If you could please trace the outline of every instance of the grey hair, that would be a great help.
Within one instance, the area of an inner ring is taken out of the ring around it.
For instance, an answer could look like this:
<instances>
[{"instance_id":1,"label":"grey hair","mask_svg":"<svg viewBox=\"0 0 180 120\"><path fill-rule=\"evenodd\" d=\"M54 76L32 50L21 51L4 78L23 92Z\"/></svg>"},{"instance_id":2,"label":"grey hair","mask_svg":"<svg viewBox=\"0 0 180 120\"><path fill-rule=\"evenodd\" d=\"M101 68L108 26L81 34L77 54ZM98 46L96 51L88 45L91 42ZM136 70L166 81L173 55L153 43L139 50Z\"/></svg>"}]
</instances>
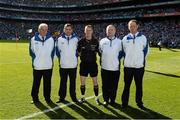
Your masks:
<instances>
[{"instance_id":1,"label":"grey hair","mask_svg":"<svg viewBox=\"0 0 180 120\"><path fill-rule=\"evenodd\" d=\"M49 26L45 23L41 23L40 25L39 23L38 30L39 30L43 27L49 28L47 27Z\"/></svg>"}]
</instances>

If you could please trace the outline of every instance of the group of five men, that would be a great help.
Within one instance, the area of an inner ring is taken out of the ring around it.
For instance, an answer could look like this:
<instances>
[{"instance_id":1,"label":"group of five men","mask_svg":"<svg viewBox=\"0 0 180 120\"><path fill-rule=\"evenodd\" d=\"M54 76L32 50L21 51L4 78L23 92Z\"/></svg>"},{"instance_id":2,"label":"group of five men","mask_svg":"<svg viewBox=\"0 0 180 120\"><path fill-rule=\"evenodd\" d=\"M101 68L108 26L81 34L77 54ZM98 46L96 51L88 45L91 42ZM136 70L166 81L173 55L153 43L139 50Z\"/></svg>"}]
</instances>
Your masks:
<instances>
[{"instance_id":1,"label":"group of five men","mask_svg":"<svg viewBox=\"0 0 180 120\"><path fill-rule=\"evenodd\" d=\"M126 108L128 105L130 86L134 77L136 88L136 102L138 107L144 108L142 100L142 85L145 63L146 56L148 51L148 43L146 37L140 32L138 32L138 24L136 20L130 20L128 24L128 28L130 33L121 40L115 36L116 32L116 29L114 25L108 25L106 29L106 34L107 36L99 41L93 36L93 27L90 25L86 25L84 30L85 36L79 41L77 36L73 31L72 25L68 23L64 25L63 32L56 42L48 32L48 25L44 23L41 23L38 28L38 31L32 39L31 39L29 48L30 54L32 58L33 74L33 82L31 94L32 98L32 103L38 103L39 101L38 96L41 78L43 77L43 89L44 97L47 103L52 102L50 98L51 86L51 80L53 68L53 61L55 52L58 58L59 66L60 81L59 96L59 100L57 103L65 101L67 86L67 82L68 76L70 81L70 94L72 101L77 102L83 103L85 100L85 94L86 86L85 81L89 73L93 81L94 92L95 96L95 100L98 105L100 104L98 96L98 84L97 80L98 70L98 66L96 60L97 59L96 54L98 53L100 57L101 72L102 84L102 92L104 101L103 106L114 105L120 76L120 59L124 56L124 88L122 96L122 108ZM80 67L80 72L79 70L81 84L80 87L81 93L81 97L79 101L76 97L76 74L78 63L78 57L79 55L81 60Z\"/></svg>"}]
</instances>

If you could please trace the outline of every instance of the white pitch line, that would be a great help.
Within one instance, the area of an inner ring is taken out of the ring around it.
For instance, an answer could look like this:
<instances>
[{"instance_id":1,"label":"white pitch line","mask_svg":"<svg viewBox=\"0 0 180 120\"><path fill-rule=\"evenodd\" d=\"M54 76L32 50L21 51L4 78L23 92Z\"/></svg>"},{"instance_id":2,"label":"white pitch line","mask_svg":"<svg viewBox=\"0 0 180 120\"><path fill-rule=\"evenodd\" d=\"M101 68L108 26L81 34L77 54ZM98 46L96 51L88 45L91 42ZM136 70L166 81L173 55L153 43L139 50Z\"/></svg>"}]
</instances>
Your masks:
<instances>
[{"instance_id":1,"label":"white pitch line","mask_svg":"<svg viewBox=\"0 0 180 120\"><path fill-rule=\"evenodd\" d=\"M61 108L67 107L72 105L76 103L73 102L72 102L58 106L54 107L55 108L46 109L42 111L33 113L19 118L15 120L22 120L34 117L45 113L49 113L48 112L57 110ZM96 96L89 96L91 97L87 97L86 100L94 98ZM101 93L99 96L100 96L103 94Z\"/></svg>"}]
</instances>

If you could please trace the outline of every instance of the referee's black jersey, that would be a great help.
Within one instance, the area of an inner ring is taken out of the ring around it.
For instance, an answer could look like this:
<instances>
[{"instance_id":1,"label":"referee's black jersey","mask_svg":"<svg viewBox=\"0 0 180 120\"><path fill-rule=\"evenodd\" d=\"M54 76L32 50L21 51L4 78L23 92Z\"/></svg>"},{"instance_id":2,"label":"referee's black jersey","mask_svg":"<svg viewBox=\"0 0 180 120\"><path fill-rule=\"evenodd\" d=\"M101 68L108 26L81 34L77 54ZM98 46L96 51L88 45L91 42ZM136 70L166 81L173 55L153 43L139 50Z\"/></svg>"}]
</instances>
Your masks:
<instances>
[{"instance_id":1,"label":"referee's black jersey","mask_svg":"<svg viewBox=\"0 0 180 120\"><path fill-rule=\"evenodd\" d=\"M98 40L93 37L92 36L92 40L87 40L86 38L82 38L78 43L78 47L77 48L79 54L80 52L80 56L81 62L88 63L95 63L96 61L96 53L97 53L99 48L99 44Z\"/></svg>"}]
</instances>

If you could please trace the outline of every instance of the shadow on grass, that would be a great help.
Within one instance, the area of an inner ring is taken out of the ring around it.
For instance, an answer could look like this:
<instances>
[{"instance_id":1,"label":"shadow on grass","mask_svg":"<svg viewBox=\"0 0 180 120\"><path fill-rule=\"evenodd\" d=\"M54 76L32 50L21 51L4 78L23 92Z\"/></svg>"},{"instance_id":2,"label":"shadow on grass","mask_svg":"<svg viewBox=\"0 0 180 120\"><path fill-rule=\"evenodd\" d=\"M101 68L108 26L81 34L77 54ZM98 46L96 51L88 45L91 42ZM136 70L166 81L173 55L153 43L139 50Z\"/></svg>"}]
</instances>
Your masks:
<instances>
[{"instance_id":1,"label":"shadow on grass","mask_svg":"<svg viewBox=\"0 0 180 120\"><path fill-rule=\"evenodd\" d=\"M70 108L76 112L80 115L85 119L115 119L124 118L122 119L128 118L124 116L119 114L120 113L115 113L117 114L113 115L105 113L101 110L99 109L101 108L97 108L100 106L95 106L86 101L86 102L82 104L78 103L79 104L74 104L68 107Z\"/></svg>"},{"instance_id":2,"label":"shadow on grass","mask_svg":"<svg viewBox=\"0 0 180 120\"><path fill-rule=\"evenodd\" d=\"M170 119L170 118L159 113L154 111L147 108L145 110L141 110L136 108L134 108L130 106L126 109L121 109L121 111L125 113L134 119Z\"/></svg>"},{"instance_id":3,"label":"shadow on grass","mask_svg":"<svg viewBox=\"0 0 180 120\"><path fill-rule=\"evenodd\" d=\"M172 74L164 73L154 71L146 70L146 72L149 72L162 75L170 77L180 78L180 76Z\"/></svg>"},{"instance_id":4,"label":"shadow on grass","mask_svg":"<svg viewBox=\"0 0 180 120\"><path fill-rule=\"evenodd\" d=\"M166 49L171 51L174 52L180 52L178 51L177 51L171 48L166 48Z\"/></svg>"},{"instance_id":5,"label":"shadow on grass","mask_svg":"<svg viewBox=\"0 0 180 120\"><path fill-rule=\"evenodd\" d=\"M172 119L168 117L161 114L150 109L146 108L143 110L129 106L127 108L123 109L119 106L121 105L116 103L113 107L108 106L108 107L105 108L112 113L114 115L106 113L100 109L100 106L94 105L93 105L87 101L83 104L77 103L76 104L72 104L68 106L70 108L85 119L129 119L129 118L119 113L124 113L128 116L133 119ZM50 111L46 113L43 114L47 115L50 119L78 119L73 116L60 108L59 107L58 105L52 102L52 103L47 104L53 109L53 108L57 108L53 111ZM37 104L36 103L36 107L43 111L47 109L50 109L41 103ZM69 101L66 101L62 103L65 104L69 103Z\"/></svg>"},{"instance_id":6,"label":"shadow on grass","mask_svg":"<svg viewBox=\"0 0 180 120\"><path fill-rule=\"evenodd\" d=\"M118 109L122 112L123 112L129 116L134 119L172 119L168 117L161 114L150 109L146 108L144 110L137 108L131 107L133 106L128 106L127 108L123 108L123 110L120 106L120 104L115 103L117 104L113 107L117 109Z\"/></svg>"},{"instance_id":7,"label":"shadow on grass","mask_svg":"<svg viewBox=\"0 0 180 120\"><path fill-rule=\"evenodd\" d=\"M56 107L56 110L54 111L44 112L46 113L43 113L51 119L63 119L67 118L72 119L77 119L71 115L60 108L59 107L58 105L52 102L50 103L47 104L52 108L52 109ZM41 103L35 104L36 107L42 111L46 110L50 109L49 108L45 106L45 105L40 102Z\"/></svg>"},{"instance_id":8,"label":"shadow on grass","mask_svg":"<svg viewBox=\"0 0 180 120\"><path fill-rule=\"evenodd\" d=\"M118 113L118 111L111 107L109 107L110 105L108 107L104 107L109 111L112 112L119 120L119 118L122 119L129 119L129 118L122 115ZM114 107L114 106L113 105L113 107ZM120 107L119 108L120 110Z\"/></svg>"}]
</instances>

